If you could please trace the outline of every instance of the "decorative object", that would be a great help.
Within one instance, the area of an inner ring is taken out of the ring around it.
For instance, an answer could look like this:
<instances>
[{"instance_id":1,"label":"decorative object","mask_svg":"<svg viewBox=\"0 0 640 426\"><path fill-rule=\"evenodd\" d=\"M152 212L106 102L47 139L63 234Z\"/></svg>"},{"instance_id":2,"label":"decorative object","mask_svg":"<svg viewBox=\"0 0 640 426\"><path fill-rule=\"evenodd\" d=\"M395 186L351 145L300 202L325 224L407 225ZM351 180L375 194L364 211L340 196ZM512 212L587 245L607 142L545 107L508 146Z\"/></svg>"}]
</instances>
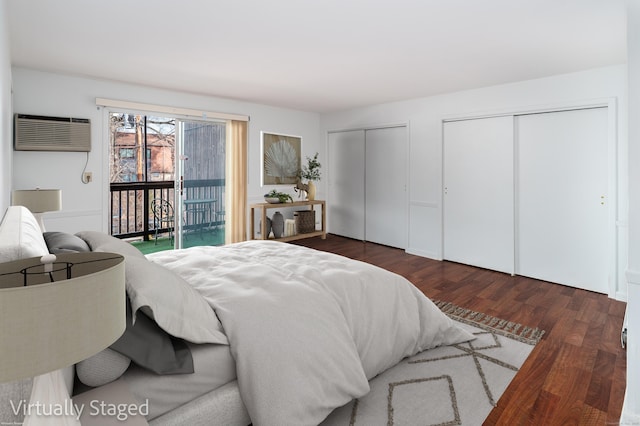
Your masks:
<instances>
[{"instance_id":1,"label":"decorative object","mask_svg":"<svg viewBox=\"0 0 640 426\"><path fill-rule=\"evenodd\" d=\"M291 202L293 201L292 197L288 194L283 192L280 192L275 189L264 195L265 199L266 202L274 204L275 203L282 203Z\"/></svg>"},{"instance_id":2,"label":"decorative object","mask_svg":"<svg viewBox=\"0 0 640 426\"><path fill-rule=\"evenodd\" d=\"M294 190L295 192L299 192L299 197L303 197L306 198L309 189L309 185L307 184L302 183L301 179L298 176Z\"/></svg>"},{"instance_id":3,"label":"decorative object","mask_svg":"<svg viewBox=\"0 0 640 426\"><path fill-rule=\"evenodd\" d=\"M296 229L298 233L309 233L315 231L315 210L302 210L294 212L294 217L295 221Z\"/></svg>"},{"instance_id":4,"label":"decorative object","mask_svg":"<svg viewBox=\"0 0 640 426\"><path fill-rule=\"evenodd\" d=\"M264 132L261 132L262 162L262 186L271 185L294 184L296 181L297 173L301 166L301 138L296 136L287 135Z\"/></svg>"},{"instance_id":5,"label":"decorative object","mask_svg":"<svg viewBox=\"0 0 640 426\"><path fill-rule=\"evenodd\" d=\"M294 219L285 219L285 227L284 236L286 237L295 236L297 232L296 231L296 224Z\"/></svg>"},{"instance_id":6,"label":"decorative object","mask_svg":"<svg viewBox=\"0 0 640 426\"><path fill-rule=\"evenodd\" d=\"M45 228L43 220L43 214L47 212L58 211L62 209L62 197L60 189L41 189L37 188L33 190L14 190L12 194L12 205L20 205L28 208L34 215L38 221L39 224L42 231L45 232Z\"/></svg>"},{"instance_id":7,"label":"decorative object","mask_svg":"<svg viewBox=\"0 0 640 426\"><path fill-rule=\"evenodd\" d=\"M322 424L353 424L358 425L381 424L480 424L487 416L542 336L543 331L457 307L449 303L433 301L459 325L477 336L476 340L427 350L402 361L370 381L371 390L367 395L335 410Z\"/></svg>"},{"instance_id":8,"label":"decorative object","mask_svg":"<svg viewBox=\"0 0 640 426\"><path fill-rule=\"evenodd\" d=\"M306 188L302 187L300 181L296 182L296 188L300 187L306 191L308 200L314 200L316 193L316 189L314 181L318 181L321 179L321 175L320 171L321 165L317 158L318 156L317 151L313 157L314 158L306 157L308 163L300 169L297 174L298 177L307 180Z\"/></svg>"},{"instance_id":9,"label":"decorative object","mask_svg":"<svg viewBox=\"0 0 640 426\"><path fill-rule=\"evenodd\" d=\"M23 259L0 264L0 310L2 317L0 324L1 343L0 348L0 382L7 382L34 376L30 405L39 404L48 407L68 407L70 402L61 369L90 357L116 341L125 330L125 297L124 258L116 254L103 252L50 255ZM56 421L56 424L79 424L72 414L54 419L39 417L37 413L27 414L27 421Z\"/></svg>"},{"instance_id":10,"label":"decorative object","mask_svg":"<svg viewBox=\"0 0 640 426\"><path fill-rule=\"evenodd\" d=\"M280 238L283 236L284 230L284 218L282 214L278 211L276 211L273 215L272 219L271 220L271 226L274 237L275 238Z\"/></svg>"},{"instance_id":11,"label":"decorative object","mask_svg":"<svg viewBox=\"0 0 640 426\"><path fill-rule=\"evenodd\" d=\"M310 200L315 200L316 191L316 187L313 181L309 181L307 185L308 185L307 195L307 199Z\"/></svg>"},{"instance_id":12,"label":"decorative object","mask_svg":"<svg viewBox=\"0 0 640 426\"><path fill-rule=\"evenodd\" d=\"M271 233L272 227L272 222L270 218L266 216L265 221L265 225L263 228L261 221L259 227L265 234L265 238L268 239Z\"/></svg>"}]
</instances>

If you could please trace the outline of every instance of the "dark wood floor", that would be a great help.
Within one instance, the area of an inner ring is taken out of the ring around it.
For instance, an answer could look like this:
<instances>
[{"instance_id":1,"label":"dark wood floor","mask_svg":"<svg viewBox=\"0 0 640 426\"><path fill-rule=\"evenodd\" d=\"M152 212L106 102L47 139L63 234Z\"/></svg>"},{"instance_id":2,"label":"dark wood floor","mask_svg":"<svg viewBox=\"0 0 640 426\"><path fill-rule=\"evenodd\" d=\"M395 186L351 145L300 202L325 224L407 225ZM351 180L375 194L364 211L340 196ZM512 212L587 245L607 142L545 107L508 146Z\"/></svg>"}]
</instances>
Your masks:
<instances>
[{"instance_id":1,"label":"dark wood floor","mask_svg":"<svg viewBox=\"0 0 640 426\"><path fill-rule=\"evenodd\" d=\"M330 235L324 240L314 238L296 241L297 244L332 252L377 265L406 277L432 299L447 301L463 307L545 330L545 334L485 421L485 425L617 425L621 413L626 381L626 351L620 347L620 334L626 304L609 298L605 295L522 277L515 277L505 274L450 262L441 262L407 254L402 250Z\"/></svg>"}]
</instances>

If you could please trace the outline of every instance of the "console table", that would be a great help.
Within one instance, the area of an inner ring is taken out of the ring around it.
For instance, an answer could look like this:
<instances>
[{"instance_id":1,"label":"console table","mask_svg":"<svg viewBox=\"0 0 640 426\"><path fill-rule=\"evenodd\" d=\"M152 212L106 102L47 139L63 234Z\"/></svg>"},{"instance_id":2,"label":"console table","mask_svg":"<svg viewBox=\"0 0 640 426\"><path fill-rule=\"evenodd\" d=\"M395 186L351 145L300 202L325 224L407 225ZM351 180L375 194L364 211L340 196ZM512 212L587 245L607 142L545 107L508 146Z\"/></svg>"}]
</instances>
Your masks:
<instances>
[{"instance_id":1,"label":"console table","mask_svg":"<svg viewBox=\"0 0 640 426\"><path fill-rule=\"evenodd\" d=\"M265 231L267 214L267 210L272 209L280 209L300 207L307 207L312 210L317 205L321 206L321 229L307 233L300 233L295 235L278 238L277 241L289 241L318 236L325 240L326 236L326 204L324 200L312 200L308 201L299 201L288 203L258 203L250 205L250 239L269 239ZM256 238L255 229L255 210L259 211L261 221L260 238Z\"/></svg>"}]
</instances>

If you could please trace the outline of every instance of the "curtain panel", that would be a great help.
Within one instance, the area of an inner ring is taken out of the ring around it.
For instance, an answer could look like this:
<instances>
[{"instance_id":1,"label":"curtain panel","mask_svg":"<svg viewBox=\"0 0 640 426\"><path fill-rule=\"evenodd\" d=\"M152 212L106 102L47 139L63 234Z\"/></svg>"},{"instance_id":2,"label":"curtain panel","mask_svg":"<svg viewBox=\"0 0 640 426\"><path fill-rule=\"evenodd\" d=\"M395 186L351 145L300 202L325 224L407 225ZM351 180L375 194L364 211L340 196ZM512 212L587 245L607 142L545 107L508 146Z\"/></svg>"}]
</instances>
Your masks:
<instances>
[{"instance_id":1,"label":"curtain panel","mask_svg":"<svg viewBox=\"0 0 640 426\"><path fill-rule=\"evenodd\" d=\"M226 193L225 202L226 206L225 217L226 224L225 233L225 244L229 244L246 240L247 204L247 121L242 121L230 120L227 125L226 148Z\"/></svg>"}]
</instances>

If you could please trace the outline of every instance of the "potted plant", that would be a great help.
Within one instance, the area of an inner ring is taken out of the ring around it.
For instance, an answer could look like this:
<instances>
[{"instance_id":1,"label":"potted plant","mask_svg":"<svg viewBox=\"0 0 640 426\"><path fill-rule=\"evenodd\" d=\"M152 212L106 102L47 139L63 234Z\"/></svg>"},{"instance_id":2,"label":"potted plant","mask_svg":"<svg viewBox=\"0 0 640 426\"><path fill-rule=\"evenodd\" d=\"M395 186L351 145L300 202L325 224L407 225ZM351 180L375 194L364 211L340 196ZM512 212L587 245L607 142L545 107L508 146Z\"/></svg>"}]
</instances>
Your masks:
<instances>
[{"instance_id":1,"label":"potted plant","mask_svg":"<svg viewBox=\"0 0 640 426\"><path fill-rule=\"evenodd\" d=\"M315 198L316 188L314 182L316 181L320 181L321 177L320 169L321 165L318 159L318 154L317 151L312 158L307 156L307 162L298 173L298 177L307 180L307 188L306 188L308 200L314 200Z\"/></svg>"},{"instance_id":2,"label":"potted plant","mask_svg":"<svg viewBox=\"0 0 640 426\"><path fill-rule=\"evenodd\" d=\"M265 201L269 202L270 203L280 203L293 202L292 198L289 194L281 192L276 191L275 189L264 195Z\"/></svg>"}]
</instances>

